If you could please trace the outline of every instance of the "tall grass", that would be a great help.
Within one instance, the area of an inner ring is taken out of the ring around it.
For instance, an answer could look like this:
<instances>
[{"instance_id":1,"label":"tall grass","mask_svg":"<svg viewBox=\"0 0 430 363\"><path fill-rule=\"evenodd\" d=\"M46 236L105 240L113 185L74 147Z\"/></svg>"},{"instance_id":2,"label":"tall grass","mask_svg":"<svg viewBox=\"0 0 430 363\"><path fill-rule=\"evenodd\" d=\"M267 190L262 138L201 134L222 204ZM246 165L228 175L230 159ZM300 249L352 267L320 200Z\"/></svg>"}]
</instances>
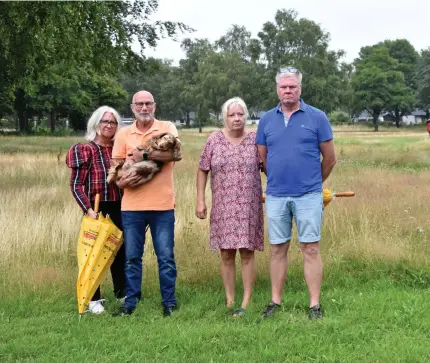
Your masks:
<instances>
[{"instance_id":1,"label":"tall grass","mask_svg":"<svg viewBox=\"0 0 430 363\"><path fill-rule=\"evenodd\" d=\"M402 169L367 167L360 164L360 160L376 161L380 158L404 158L404 146L408 146L408 159L401 163L403 167L420 162L422 153L429 153L430 142L419 134L407 135L412 141L408 143L386 144L368 132L356 139L351 139L353 134L340 131L336 138L339 161L326 185L336 191L353 190L356 194L355 198L334 200L325 210L322 238L322 252L326 266L343 258L354 258L366 261L384 260L395 261L406 261L411 264L421 265L427 262L430 243L430 170L417 170L413 173ZM0 211L0 225L3 229L3 237L0 241L1 288L6 289L12 279L20 285L37 285L46 280L59 279L71 283L75 277L75 248L81 213L72 197L68 185L69 171L64 162L66 149L73 143L81 140L74 138L53 139L40 137L27 143L22 152L7 152L7 146L19 141L18 146L22 148L22 140L14 138L5 138L1 140L3 152L0 156L0 199L2 203ZM181 135L184 148L184 159L175 166L176 212L176 250L180 281L194 284L218 274L218 253L209 250L208 242L209 221L195 218L195 178L200 151L208 134L199 134L194 131L183 131ZM157 277L155 257L149 241L144 261L146 275L150 280ZM259 273L267 274L268 245L265 252L257 254ZM294 264L301 265L301 257L296 243L293 243L291 258ZM48 151L40 152L40 145L45 145ZM366 137L376 142L366 142Z\"/></svg>"}]
</instances>

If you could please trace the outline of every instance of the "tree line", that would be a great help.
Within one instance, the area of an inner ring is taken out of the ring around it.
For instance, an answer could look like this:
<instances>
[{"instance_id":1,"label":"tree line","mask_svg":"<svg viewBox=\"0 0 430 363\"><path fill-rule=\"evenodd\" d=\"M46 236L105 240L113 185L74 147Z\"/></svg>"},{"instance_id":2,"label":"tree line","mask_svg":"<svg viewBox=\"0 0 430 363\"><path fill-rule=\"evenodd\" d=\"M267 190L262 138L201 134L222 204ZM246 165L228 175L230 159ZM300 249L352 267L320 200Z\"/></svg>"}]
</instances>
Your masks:
<instances>
[{"instance_id":1,"label":"tree line","mask_svg":"<svg viewBox=\"0 0 430 363\"><path fill-rule=\"evenodd\" d=\"M265 22L255 38L244 26L234 25L216 41L187 38L180 43L185 55L176 66L169 60L144 57L145 49L156 44L161 37L174 37L181 33L190 33L195 31L183 23L150 21L151 17L157 9L158 0L117 2L0 2L0 115L16 115L21 133L30 133L33 117L47 117L51 132L55 132L58 118L67 118L75 130L84 129L87 116L97 107L104 104L117 108L121 114L128 115L132 94L139 89L148 89L156 98L158 119L182 120L189 126L192 114L201 127L212 118L217 119L223 102L232 96L242 96L251 111L263 111L277 104L274 76L281 66L295 66L303 72L303 97L305 101L329 113L336 111L346 114L348 119L366 109L372 115L376 131L381 112L391 113L399 127L402 116L415 108L430 110L430 47L418 52L407 39L386 40L374 45L362 47L358 56L352 63L343 62L344 50L330 50L330 35L312 20L300 18L296 11L282 9L277 11L272 21ZM131 47L134 40L138 41L143 51L137 55Z\"/></svg>"}]
</instances>

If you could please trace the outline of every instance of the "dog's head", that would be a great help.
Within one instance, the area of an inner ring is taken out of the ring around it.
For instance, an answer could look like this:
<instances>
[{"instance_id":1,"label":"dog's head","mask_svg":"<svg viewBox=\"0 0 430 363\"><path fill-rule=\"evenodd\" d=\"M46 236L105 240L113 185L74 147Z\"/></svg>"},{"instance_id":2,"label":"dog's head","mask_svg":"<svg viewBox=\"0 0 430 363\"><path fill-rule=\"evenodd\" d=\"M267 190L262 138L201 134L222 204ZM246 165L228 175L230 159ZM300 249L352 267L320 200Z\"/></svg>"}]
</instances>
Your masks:
<instances>
[{"instance_id":1,"label":"dog's head","mask_svg":"<svg viewBox=\"0 0 430 363\"><path fill-rule=\"evenodd\" d=\"M177 140L175 136L174 136L170 133L164 133L159 135L152 138L150 143L152 148L163 151L171 150L176 146Z\"/></svg>"}]
</instances>

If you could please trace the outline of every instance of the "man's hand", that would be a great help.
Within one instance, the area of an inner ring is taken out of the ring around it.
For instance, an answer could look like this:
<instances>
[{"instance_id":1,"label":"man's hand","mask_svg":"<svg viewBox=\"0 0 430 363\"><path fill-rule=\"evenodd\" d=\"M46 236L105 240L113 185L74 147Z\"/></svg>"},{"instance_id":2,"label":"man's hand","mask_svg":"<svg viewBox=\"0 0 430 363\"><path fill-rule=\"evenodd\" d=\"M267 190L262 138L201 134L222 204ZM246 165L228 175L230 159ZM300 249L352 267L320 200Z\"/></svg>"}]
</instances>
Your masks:
<instances>
[{"instance_id":1,"label":"man's hand","mask_svg":"<svg viewBox=\"0 0 430 363\"><path fill-rule=\"evenodd\" d=\"M196 216L200 219L205 219L207 216L207 208L205 202L206 201L200 201L197 203L196 210Z\"/></svg>"},{"instance_id":2,"label":"man's hand","mask_svg":"<svg viewBox=\"0 0 430 363\"><path fill-rule=\"evenodd\" d=\"M260 166L260 170L266 174L267 176L267 147L264 145L257 145L257 149L260 157L260 162L261 162Z\"/></svg>"},{"instance_id":3,"label":"man's hand","mask_svg":"<svg viewBox=\"0 0 430 363\"><path fill-rule=\"evenodd\" d=\"M336 163L336 158L334 144L333 139L332 139L325 142L320 143L319 145L322 156L321 167L322 179L323 183L329 176L333 168Z\"/></svg>"},{"instance_id":4,"label":"man's hand","mask_svg":"<svg viewBox=\"0 0 430 363\"><path fill-rule=\"evenodd\" d=\"M137 172L134 171L127 171L116 184L121 189L128 188L132 188L139 185L140 179L141 181L141 176L135 173Z\"/></svg>"},{"instance_id":5,"label":"man's hand","mask_svg":"<svg viewBox=\"0 0 430 363\"><path fill-rule=\"evenodd\" d=\"M136 148L130 153L126 155L129 156L134 163L135 163L139 162L143 160L143 154L144 150L140 150Z\"/></svg>"}]
</instances>

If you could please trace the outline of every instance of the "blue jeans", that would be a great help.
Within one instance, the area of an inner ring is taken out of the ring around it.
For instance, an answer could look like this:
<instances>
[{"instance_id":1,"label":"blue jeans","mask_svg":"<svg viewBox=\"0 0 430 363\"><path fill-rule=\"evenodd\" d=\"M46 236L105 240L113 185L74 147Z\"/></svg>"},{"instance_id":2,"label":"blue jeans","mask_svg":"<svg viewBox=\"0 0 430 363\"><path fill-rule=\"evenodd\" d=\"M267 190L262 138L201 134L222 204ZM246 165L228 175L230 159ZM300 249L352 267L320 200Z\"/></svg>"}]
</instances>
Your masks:
<instances>
[{"instance_id":1,"label":"blue jeans","mask_svg":"<svg viewBox=\"0 0 430 363\"><path fill-rule=\"evenodd\" d=\"M144 252L145 236L145 229L149 225L153 241L153 246L157 257L159 273L160 290L162 297L162 304L167 307L176 305L175 289L177 273L174 255L174 227L175 219L174 210L166 211L121 211L124 236L126 261L125 265L126 287L126 298L124 306L128 308L134 309L141 298L142 274L142 257Z\"/></svg>"}]
</instances>

